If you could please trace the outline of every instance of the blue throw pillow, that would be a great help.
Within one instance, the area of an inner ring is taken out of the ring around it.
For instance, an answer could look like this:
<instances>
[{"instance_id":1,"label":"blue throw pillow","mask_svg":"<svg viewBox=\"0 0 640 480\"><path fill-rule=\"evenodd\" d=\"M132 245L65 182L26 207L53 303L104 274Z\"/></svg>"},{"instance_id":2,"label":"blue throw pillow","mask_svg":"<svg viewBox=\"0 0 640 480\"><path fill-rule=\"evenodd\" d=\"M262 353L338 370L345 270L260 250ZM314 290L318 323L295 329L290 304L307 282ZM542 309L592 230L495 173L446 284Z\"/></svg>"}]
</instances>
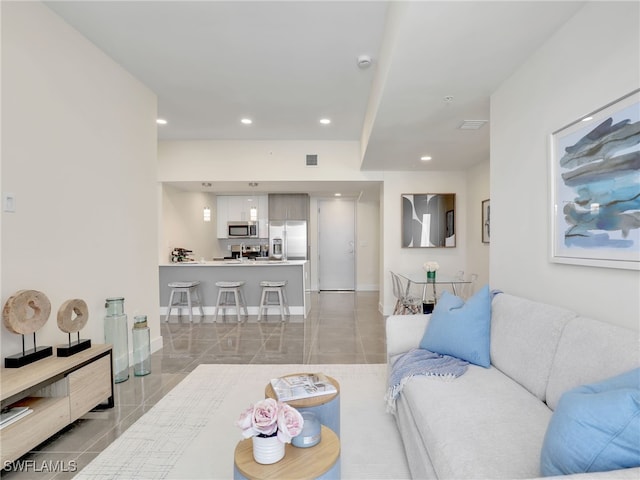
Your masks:
<instances>
[{"instance_id":1,"label":"blue throw pillow","mask_svg":"<svg viewBox=\"0 0 640 480\"><path fill-rule=\"evenodd\" d=\"M459 358L483 367L490 367L490 336L491 298L489 287L485 286L466 302L460 298L445 291L436 305L421 341L420 347L440 354L444 354Z\"/></svg>"},{"instance_id":2,"label":"blue throw pillow","mask_svg":"<svg viewBox=\"0 0 640 480\"><path fill-rule=\"evenodd\" d=\"M640 367L623 374L598 383L582 386L564 393L561 398L548 426L541 454L541 473L545 476L606 471L640 466Z\"/></svg>"}]
</instances>

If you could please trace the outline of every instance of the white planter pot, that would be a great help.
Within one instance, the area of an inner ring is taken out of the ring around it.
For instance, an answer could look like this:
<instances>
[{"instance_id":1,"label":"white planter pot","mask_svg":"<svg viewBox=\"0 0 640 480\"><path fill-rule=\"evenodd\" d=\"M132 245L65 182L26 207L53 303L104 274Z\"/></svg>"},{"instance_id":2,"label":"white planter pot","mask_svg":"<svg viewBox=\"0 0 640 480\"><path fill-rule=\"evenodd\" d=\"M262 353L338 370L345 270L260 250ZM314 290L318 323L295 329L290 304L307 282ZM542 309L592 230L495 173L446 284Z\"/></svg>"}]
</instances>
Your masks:
<instances>
[{"instance_id":1,"label":"white planter pot","mask_svg":"<svg viewBox=\"0 0 640 480\"><path fill-rule=\"evenodd\" d=\"M256 436L252 437L253 447L253 457L256 462L262 464L272 464L277 462L283 458L285 454L285 444L279 440L277 436L267 437L261 437Z\"/></svg>"}]
</instances>

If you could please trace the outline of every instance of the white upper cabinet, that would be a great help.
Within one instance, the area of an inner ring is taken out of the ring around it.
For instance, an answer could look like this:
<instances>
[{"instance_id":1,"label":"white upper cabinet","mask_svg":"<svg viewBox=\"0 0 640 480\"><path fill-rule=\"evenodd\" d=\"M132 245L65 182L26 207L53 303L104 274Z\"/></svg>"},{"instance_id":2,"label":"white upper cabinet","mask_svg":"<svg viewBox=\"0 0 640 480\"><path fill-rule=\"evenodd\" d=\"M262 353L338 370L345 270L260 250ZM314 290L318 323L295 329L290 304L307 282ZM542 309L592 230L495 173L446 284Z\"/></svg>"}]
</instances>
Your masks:
<instances>
[{"instance_id":1,"label":"white upper cabinet","mask_svg":"<svg viewBox=\"0 0 640 480\"><path fill-rule=\"evenodd\" d=\"M255 195L251 196L241 195L217 195L217 234L218 238L227 238L227 222L235 222L239 221L254 222L259 226L258 233L260 238L268 238L268 195Z\"/></svg>"}]
</instances>

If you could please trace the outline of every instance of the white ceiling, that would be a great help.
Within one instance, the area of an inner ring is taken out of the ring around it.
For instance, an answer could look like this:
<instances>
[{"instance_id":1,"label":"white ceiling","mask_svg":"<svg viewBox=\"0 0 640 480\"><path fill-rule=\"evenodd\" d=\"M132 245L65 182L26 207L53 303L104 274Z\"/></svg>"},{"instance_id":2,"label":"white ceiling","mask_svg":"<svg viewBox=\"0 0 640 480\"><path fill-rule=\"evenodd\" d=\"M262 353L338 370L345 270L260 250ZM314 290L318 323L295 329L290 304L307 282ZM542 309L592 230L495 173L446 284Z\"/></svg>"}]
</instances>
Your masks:
<instances>
[{"instance_id":1,"label":"white ceiling","mask_svg":"<svg viewBox=\"0 0 640 480\"><path fill-rule=\"evenodd\" d=\"M585 3L574 1L424 1L402 2L364 1L53 1L46 4L157 94L159 115L170 122L158 128L159 139L332 140L362 141L364 170L462 170L489 158L489 123L477 131L457 129L464 120L490 120L489 95ZM373 62L369 69L358 68L357 59L362 54L372 56ZM255 120L251 126L241 125L240 118L247 116ZM317 120L326 116L332 119L330 126L321 126ZM434 157L429 163L418 160L422 154Z\"/></svg>"},{"instance_id":2,"label":"white ceiling","mask_svg":"<svg viewBox=\"0 0 640 480\"><path fill-rule=\"evenodd\" d=\"M325 198L334 197L336 193L340 193L343 198L357 198L374 202L378 200L381 182L377 181L305 181L301 182L279 181L257 182L256 186L249 187L247 182L226 181L222 182L198 182L184 181L182 182L165 182L165 184L182 191L195 191L216 194L236 195L259 194L278 192L286 192L307 193L315 197Z\"/></svg>"}]
</instances>

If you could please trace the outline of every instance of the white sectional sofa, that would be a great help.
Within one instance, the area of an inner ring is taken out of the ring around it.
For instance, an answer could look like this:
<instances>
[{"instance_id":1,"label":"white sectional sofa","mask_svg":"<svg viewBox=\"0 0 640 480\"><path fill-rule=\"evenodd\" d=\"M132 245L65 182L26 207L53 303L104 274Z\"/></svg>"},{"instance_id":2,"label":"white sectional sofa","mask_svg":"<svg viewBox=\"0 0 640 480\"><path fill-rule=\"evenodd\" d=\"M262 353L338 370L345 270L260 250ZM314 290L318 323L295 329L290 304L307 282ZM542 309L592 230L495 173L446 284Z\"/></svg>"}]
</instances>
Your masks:
<instances>
[{"instance_id":1,"label":"white sectional sofa","mask_svg":"<svg viewBox=\"0 0 640 480\"><path fill-rule=\"evenodd\" d=\"M490 367L485 368L471 364L462 376L448 381L437 377L415 376L406 383L396 402L395 415L413 478L423 479L512 479L541 477L541 450L549 422L563 392L578 386L603 380L640 366L640 349L639 332L579 316L568 310L532 301L500 292L491 302ZM390 368L398 355L418 346L431 315L399 315L389 317L386 324L388 361ZM580 478L617 478L640 479L640 468L627 468L608 472L578 474L565 476Z\"/></svg>"}]
</instances>

